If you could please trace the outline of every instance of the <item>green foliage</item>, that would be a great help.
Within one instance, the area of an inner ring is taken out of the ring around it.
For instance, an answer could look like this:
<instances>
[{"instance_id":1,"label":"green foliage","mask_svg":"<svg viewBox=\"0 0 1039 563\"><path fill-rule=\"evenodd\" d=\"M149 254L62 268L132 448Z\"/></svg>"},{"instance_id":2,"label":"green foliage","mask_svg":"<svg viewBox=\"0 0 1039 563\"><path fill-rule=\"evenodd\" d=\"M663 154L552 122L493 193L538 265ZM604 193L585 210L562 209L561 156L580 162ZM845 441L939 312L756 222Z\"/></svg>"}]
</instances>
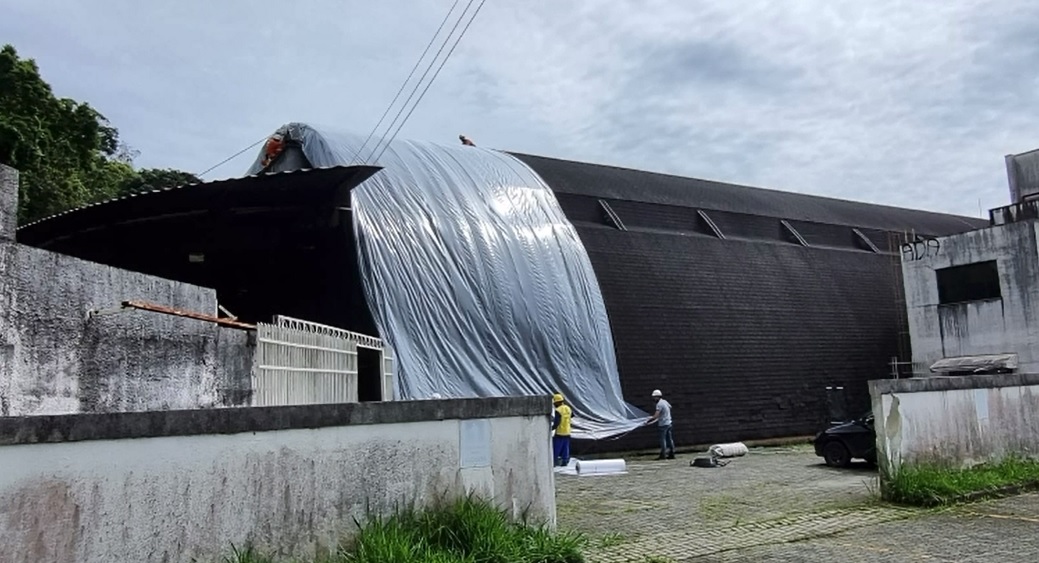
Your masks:
<instances>
[{"instance_id":1,"label":"green foliage","mask_svg":"<svg viewBox=\"0 0 1039 563\"><path fill-rule=\"evenodd\" d=\"M323 563L377 563L400 562L423 563L584 563L581 551L587 543L583 535L552 531L545 527L510 522L506 514L487 502L473 497L468 497L426 510L400 510L387 519L375 518L362 527L357 538ZM226 563L271 563L269 559L251 550L236 551L231 558L225 558Z\"/></svg>"},{"instance_id":2,"label":"green foliage","mask_svg":"<svg viewBox=\"0 0 1039 563\"><path fill-rule=\"evenodd\" d=\"M5 44L0 51L0 163L15 167L21 174L18 220L23 223L102 200L134 192L146 185L165 187L169 182L189 177L197 181L191 174L170 170L143 170L136 173L132 167L133 150L120 143L117 130L97 111L87 104L55 96L50 86L41 76L35 62L30 59L21 59L13 46Z\"/></svg>"},{"instance_id":3,"label":"green foliage","mask_svg":"<svg viewBox=\"0 0 1039 563\"><path fill-rule=\"evenodd\" d=\"M950 504L962 500L968 500L997 495L1004 488L1018 486L1039 486L1039 460L1010 457L998 463L984 464L965 469L957 469L933 465L920 464L903 466L892 476L882 480L882 494L884 499L896 503L918 506L937 506Z\"/></svg>"},{"instance_id":4,"label":"green foliage","mask_svg":"<svg viewBox=\"0 0 1039 563\"><path fill-rule=\"evenodd\" d=\"M119 195L127 195L196 183L203 181L193 174L179 170L169 169L140 169L133 177L119 185Z\"/></svg>"}]
</instances>

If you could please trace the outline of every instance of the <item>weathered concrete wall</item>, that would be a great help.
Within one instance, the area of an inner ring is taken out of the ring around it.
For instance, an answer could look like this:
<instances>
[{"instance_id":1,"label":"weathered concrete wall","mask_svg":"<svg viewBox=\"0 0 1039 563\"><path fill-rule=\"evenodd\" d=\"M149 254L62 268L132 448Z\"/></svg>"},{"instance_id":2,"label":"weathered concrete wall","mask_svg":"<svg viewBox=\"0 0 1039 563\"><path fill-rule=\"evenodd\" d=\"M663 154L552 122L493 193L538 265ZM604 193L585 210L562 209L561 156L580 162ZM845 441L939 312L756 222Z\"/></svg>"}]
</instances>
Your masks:
<instances>
[{"instance_id":1,"label":"weathered concrete wall","mask_svg":"<svg viewBox=\"0 0 1039 563\"><path fill-rule=\"evenodd\" d=\"M522 513L554 525L555 499L549 436L550 397L502 398L61 416L0 420L0 563L141 561L151 562L215 560L234 546L252 544L285 557L310 556L355 530L354 518L364 521L369 505L375 513L388 513L400 502L424 506L444 495L454 496L473 491L493 500L517 517Z\"/></svg>"},{"instance_id":2,"label":"weathered concrete wall","mask_svg":"<svg viewBox=\"0 0 1039 563\"><path fill-rule=\"evenodd\" d=\"M13 169L4 165L0 164L0 241L9 240L14 240L17 223L18 179L18 173Z\"/></svg>"},{"instance_id":3,"label":"weathered concrete wall","mask_svg":"<svg viewBox=\"0 0 1039 563\"><path fill-rule=\"evenodd\" d=\"M1011 200L1014 204L1025 198L1034 197L1039 191L1039 151L1034 150L1025 153L1005 156Z\"/></svg>"},{"instance_id":4,"label":"weathered concrete wall","mask_svg":"<svg viewBox=\"0 0 1039 563\"><path fill-rule=\"evenodd\" d=\"M870 381L870 388L877 438L878 459L884 474L891 475L905 464L932 463L957 467L1001 459L1011 454L1039 456L1039 379L1039 374L1007 374L960 377L922 378Z\"/></svg>"},{"instance_id":5,"label":"weathered concrete wall","mask_svg":"<svg viewBox=\"0 0 1039 563\"><path fill-rule=\"evenodd\" d=\"M216 294L211 290L113 268L21 245L0 238L0 416L204 407L236 403L248 388L252 349L246 334L204 322L148 312L130 311L87 318L89 310L117 308L123 300L137 299L199 312L216 313ZM4 204L16 209L17 175L8 168L2 172Z\"/></svg>"},{"instance_id":6,"label":"weathered concrete wall","mask_svg":"<svg viewBox=\"0 0 1039 563\"><path fill-rule=\"evenodd\" d=\"M939 244L931 246L922 245L918 254L903 254L903 273L915 374L928 374L930 365L942 358L968 355L1018 353L1019 372L1039 371L1039 254L1036 243L1038 222L1026 221L987 228L937 239ZM969 264L990 260L997 261L1002 298L945 305L940 305L936 269Z\"/></svg>"}]
</instances>

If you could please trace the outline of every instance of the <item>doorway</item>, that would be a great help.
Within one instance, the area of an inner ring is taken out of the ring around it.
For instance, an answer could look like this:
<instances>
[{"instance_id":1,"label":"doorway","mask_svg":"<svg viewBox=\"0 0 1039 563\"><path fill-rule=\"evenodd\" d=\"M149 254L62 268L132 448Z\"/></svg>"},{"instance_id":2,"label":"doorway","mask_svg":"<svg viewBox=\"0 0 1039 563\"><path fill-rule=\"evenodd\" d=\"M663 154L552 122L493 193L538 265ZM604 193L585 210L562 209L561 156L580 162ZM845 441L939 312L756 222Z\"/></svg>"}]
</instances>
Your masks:
<instances>
[{"instance_id":1,"label":"doorway","mask_svg":"<svg viewBox=\"0 0 1039 563\"><path fill-rule=\"evenodd\" d=\"M383 374L382 359L383 355L381 350L358 346L357 350L358 356L358 402L364 402L383 401Z\"/></svg>"}]
</instances>

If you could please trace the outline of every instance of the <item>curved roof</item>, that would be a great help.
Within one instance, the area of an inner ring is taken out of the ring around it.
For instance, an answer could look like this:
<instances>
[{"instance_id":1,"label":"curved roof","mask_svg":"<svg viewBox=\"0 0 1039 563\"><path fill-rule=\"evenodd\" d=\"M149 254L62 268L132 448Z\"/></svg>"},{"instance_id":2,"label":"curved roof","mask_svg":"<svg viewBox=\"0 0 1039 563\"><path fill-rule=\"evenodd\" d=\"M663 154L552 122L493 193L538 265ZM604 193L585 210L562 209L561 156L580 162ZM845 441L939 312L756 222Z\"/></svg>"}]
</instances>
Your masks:
<instances>
[{"instance_id":1,"label":"curved roof","mask_svg":"<svg viewBox=\"0 0 1039 563\"><path fill-rule=\"evenodd\" d=\"M912 231L937 236L957 233L987 226L987 220L781 191L602 165L562 160L540 156L512 153L532 168L558 193L607 199L719 211L891 231Z\"/></svg>"},{"instance_id":2,"label":"curved roof","mask_svg":"<svg viewBox=\"0 0 1039 563\"><path fill-rule=\"evenodd\" d=\"M67 211L20 226L16 234L20 243L47 248L56 242L74 237L79 233L109 228L123 223L157 221L171 217L209 213L222 209L292 206L330 199L335 191L343 188L351 189L373 175L379 168L375 166L341 166L261 174L165 188L129 195Z\"/></svg>"}]
</instances>

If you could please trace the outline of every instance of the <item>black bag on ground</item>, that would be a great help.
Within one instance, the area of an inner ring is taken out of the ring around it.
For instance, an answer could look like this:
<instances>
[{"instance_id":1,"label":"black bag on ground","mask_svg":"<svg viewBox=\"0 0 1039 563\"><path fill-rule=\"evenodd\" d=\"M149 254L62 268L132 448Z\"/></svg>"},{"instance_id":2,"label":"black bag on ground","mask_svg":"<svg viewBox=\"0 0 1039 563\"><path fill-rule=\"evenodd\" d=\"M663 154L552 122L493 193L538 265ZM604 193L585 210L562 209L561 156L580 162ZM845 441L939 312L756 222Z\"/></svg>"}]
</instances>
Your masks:
<instances>
[{"instance_id":1,"label":"black bag on ground","mask_svg":"<svg viewBox=\"0 0 1039 563\"><path fill-rule=\"evenodd\" d=\"M702 458L696 458L690 462L690 466L707 468L722 467L729 463L726 461L720 461L716 458L712 457L708 458L700 457Z\"/></svg>"}]
</instances>

